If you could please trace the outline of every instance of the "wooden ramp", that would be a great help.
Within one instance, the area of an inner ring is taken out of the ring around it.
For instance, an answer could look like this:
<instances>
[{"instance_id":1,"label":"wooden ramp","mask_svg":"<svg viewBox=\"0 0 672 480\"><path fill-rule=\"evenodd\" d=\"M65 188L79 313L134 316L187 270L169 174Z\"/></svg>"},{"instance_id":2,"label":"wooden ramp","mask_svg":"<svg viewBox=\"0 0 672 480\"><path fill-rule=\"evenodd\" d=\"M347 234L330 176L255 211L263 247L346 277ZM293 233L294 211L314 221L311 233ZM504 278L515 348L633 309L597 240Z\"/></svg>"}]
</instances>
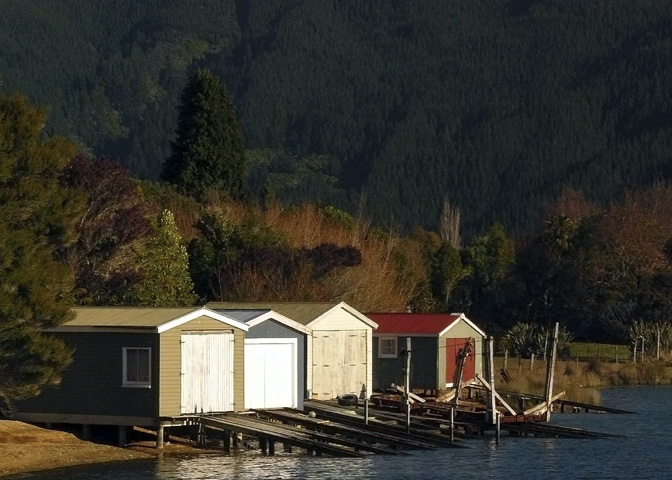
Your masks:
<instances>
[{"instance_id":1,"label":"wooden ramp","mask_svg":"<svg viewBox=\"0 0 672 480\"><path fill-rule=\"evenodd\" d=\"M199 423L205 427L221 431L225 438L230 437L231 432L238 432L251 436L255 436L259 438L262 451L266 450L272 456L275 452L275 442L280 442L287 446L294 446L306 449L309 453L325 454L342 457L360 457L365 455L351 448L345 448L342 442L337 442L322 436L318 439L316 435L280 424L276 424L247 415L235 414L228 414L220 416L204 416L199 418Z\"/></svg>"},{"instance_id":2,"label":"wooden ramp","mask_svg":"<svg viewBox=\"0 0 672 480\"><path fill-rule=\"evenodd\" d=\"M406 427L401 424L403 415L389 412L375 411L370 413L368 425L365 425L365 420L362 412L355 411L351 409L338 406L330 402L314 400L308 400L304 402L304 412L314 412L318 418L332 421L342 424L359 428L365 428L372 432L391 435L399 439L432 445L436 447L465 447L453 441L446 435L446 430L439 429L439 422L421 417L412 416L410 433L406 432Z\"/></svg>"},{"instance_id":3,"label":"wooden ramp","mask_svg":"<svg viewBox=\"0 0 672 480\"><path fill-rule=\"evenodd\" d=\"M515 435L529 435L545 437L562 438L606 438L611 437L624 438L623 436L590 431L576 428L540 423L508 423L502 425L502 429L506 430Z\"/></svg>"}]
</instances>

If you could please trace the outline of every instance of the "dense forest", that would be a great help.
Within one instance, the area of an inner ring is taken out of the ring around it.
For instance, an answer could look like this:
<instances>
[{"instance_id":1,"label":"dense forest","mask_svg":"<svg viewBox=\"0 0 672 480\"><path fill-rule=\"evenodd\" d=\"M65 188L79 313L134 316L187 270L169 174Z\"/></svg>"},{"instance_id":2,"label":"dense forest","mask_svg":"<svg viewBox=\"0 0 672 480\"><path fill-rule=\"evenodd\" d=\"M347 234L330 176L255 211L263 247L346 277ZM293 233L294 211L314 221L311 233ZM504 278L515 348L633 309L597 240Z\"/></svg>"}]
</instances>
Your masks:
<instances>
[{"instance_id":1,"label":"dense forest","mask_svg":"<svg viewBox=\"0 0 672 480\"><path fill-rule=\"evenodd\" d=\"M250 186L254 195L272 195L285 204L319 200L353 213L364 202L367 214L376 224L437 229L445 198L460 210L465 238L483 233L495 220L517 235L539 224L546 205L570 186L603 207L624 191L670 177L671 158L672 14L668 0L594 0L514 0L399 2L336 1L332 2L191 0L187 1L0 0L0 73L6 93L18 90L49 111L47 133L70 136L85 150L117 160L136 177L157 180L175 134L178 99L189 73L204 66L222 78L233 96L249 161Z\"/></svg>"},{"instance_id":2,"label":"dense forest","mask_svg":"<svg viewBox=\"0 0 672 480\"><path fill-rule=\"evenodd\" d=\"M376 6L361 2L307 3L146 2L0 1L5 14L0 20L0 337L0 409L57 383L73 352L43 331L68 319L71 305L175 306L201 304L210 300L346 301L361 311L464 312L491 335L502 336L513 331L537 333L559 321L574 338L619 342L660 337L664 351L672 348L672 188L670 184L670 51L672 41L669 5L653 2L488 1L477 7L457 2Z\"/></svg>"}]
</instances>

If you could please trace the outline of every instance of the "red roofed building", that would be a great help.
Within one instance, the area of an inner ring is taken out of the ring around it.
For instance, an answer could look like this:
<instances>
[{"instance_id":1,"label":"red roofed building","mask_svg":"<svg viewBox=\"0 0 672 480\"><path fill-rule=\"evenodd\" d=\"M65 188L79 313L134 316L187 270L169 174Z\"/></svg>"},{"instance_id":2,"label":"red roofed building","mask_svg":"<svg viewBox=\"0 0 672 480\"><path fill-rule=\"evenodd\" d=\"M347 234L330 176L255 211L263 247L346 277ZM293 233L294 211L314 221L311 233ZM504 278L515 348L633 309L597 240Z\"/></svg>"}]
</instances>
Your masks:
<instances>
[{"instance_id":1,"label":"red roofed building","mask_svg":"<svg viewBox=\"0 0 672 480\"><path fill-rule=\"evenodd\" d=\"M457 361L460 350L469 345L470 349L463 373L463 382L467 383L475 379L475 373L482 374L483 363L482 356L485 333L462 313L447 314L439 313L365 313L366 316L378 324L373 336L373 389L389 388L391 384L403 385L405 359L403 353L406 349L407 338L411 338L411 363L410 386L414 389L445 389L452 386L455 380Z\"/></svg>"}]
</instances>

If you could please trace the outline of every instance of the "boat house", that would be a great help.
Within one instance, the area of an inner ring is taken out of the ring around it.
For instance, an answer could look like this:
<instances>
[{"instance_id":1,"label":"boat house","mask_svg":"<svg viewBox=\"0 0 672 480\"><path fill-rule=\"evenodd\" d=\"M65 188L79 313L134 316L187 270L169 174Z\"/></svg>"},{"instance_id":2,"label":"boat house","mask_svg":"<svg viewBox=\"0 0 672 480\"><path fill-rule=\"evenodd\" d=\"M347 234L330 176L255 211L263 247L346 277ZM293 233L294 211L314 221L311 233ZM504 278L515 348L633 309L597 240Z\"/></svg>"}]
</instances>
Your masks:
<instances>
[{"instance_id":1,"label":"boat house","mask_svg":"<svg viewBox=\"0 0 672 480\"><path fill-rule=\"evenodd\" d=\"M482 359L484 332L462 313L444 314L421 313L367 313L366 315L378 324L378 328L374 334L373 351L373 389L382 389L389 388L391 384L404 385L405 352L408 337L411 339L411 360L410 387L414 389L445 389L454 385L460 351L466 347L468 352L465 359L462 377L463 382L474 380L477 373L482 375L483 364Z\"/></svg>"},{"instance_id":2,"label":"boat house","mask_svg":"<svg viewBox=\"0 0 672 480\"><path fill-rule=\"evenodd\" d=\"M244 410L244 339L249 325L206 308L130 308L84 307L74 309L75 316L72 320L48 331L64 340L74 351L72 364L64 372L60 386L47 389L37 397L20 402L12 416L16 419L31 422L156 427L175 417L186 414Z\"/></svg>"},{"instance_id":3,"label":"boat house","mask_svg":"<svg viewBox=\"0 0 672 480\"><path fill-rule=\"evenodd\" d=\"M286 407L302 409L308 388L306 382L308 346L311 330L307 327L275 311L274 310L215 310L225 315L245 323L249 328L245 338L245 409Z\"/></svg>"},{"instance_id":4,"label":"boat house","mask_svg":"<svg viewBox=\"0 0 672 480\"><path fill-rule=\"evenodd\" d=\"M322 400L335 398L339 395L349 393L360 393L363 384L370 393L372 386L372 336L377 324L365 315L343 302L219 302L207 304L208 308L219 311L234 310L272 310L308 328L312 333L307 342L307 355L306 384L309 398Z\"/></svg>"}]
</instances>

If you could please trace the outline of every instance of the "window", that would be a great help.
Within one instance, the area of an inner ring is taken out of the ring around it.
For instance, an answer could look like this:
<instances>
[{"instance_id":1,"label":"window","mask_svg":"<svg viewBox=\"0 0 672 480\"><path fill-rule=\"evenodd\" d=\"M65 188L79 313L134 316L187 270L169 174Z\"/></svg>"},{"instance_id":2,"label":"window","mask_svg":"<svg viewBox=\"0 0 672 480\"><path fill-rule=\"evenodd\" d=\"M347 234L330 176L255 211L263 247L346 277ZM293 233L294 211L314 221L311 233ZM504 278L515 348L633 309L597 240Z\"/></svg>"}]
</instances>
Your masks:
<instances>
[{"instance_id":1,"label":"window","mask_svg":"<svg viewBox=\"0 0 672 480\"><path fill-rule=\"evenodd\" d=\"M147 347L123 347L123 380L122 385L125 387L151 387L151 348Z\"/></svg>"},{"instance_id":2,"label":"window","mask_svg":"<svg viewBox=\"0 0 672 480\"><path fill-rule=\"evenodd\" d=\"M397 337L379 337L378 354L378 358L397 358Z\"/></svg>"}]
</instances>

